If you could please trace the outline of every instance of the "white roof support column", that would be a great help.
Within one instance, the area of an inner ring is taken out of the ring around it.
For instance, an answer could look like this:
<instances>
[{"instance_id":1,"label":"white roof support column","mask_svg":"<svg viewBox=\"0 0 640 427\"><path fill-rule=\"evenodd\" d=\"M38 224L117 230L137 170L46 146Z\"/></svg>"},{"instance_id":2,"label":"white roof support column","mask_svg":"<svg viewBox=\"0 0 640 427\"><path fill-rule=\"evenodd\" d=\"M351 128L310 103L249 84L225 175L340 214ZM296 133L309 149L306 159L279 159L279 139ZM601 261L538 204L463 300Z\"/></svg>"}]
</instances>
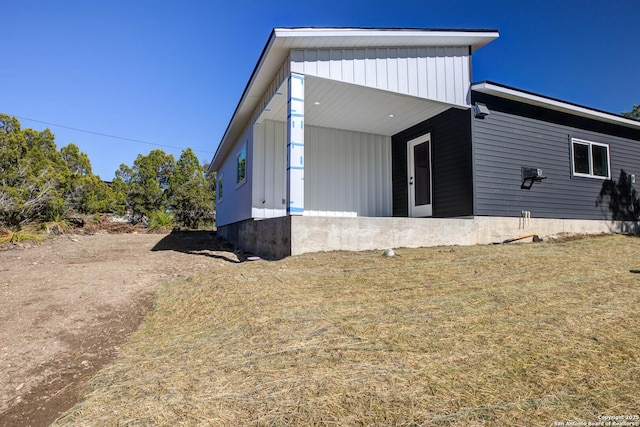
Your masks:
<instances>
[{"instance_id":1,"label":"white roof support column","mask_svg":"<svg viewBox=\"0 0 640 427\"><path fill-rule=\"evenodd\" d=\"M291 73L288 79L287 124L287 198L286 210L288 215L302 215L304 212L304 112L305 76L301 74Z\"/></svg>"}]
</instances>

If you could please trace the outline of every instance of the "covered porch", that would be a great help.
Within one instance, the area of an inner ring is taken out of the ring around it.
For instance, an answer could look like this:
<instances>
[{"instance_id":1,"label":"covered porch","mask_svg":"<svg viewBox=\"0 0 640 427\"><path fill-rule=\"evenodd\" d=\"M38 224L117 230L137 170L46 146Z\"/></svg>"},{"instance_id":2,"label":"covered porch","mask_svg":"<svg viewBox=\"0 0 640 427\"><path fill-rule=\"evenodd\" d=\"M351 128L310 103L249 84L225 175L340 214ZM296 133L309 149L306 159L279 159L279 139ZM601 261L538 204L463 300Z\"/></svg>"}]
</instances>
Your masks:
<instances>
[{"instance_id":1,"label":"covered porch","mask_svg":"<svg viewBox=\"0 0 640 427\"><path fill-rule=\"evenodd\" d=\"M277 88L256 117L253 127L252 208L251 216L257 220L285 216L370 218L375 217L392 217L394 202L392 137L449 109L466 110L468 105L452 103L315 76L291 73ZM431 147L428 137L417 140L421 146L414 151L408 146L406 190L409 216L423 217L431 216L432 168ZM427 205L428 209L411 209L417 205Z\"/></svg>"}]
</instances>

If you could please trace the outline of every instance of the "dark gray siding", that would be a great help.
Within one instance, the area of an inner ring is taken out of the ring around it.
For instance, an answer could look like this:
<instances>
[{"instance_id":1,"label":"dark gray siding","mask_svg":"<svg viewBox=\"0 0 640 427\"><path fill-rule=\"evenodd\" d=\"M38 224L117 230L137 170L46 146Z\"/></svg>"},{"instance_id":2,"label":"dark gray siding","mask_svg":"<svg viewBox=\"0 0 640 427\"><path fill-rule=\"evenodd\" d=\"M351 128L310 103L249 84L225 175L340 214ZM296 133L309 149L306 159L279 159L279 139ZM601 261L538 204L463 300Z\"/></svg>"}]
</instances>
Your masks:
<instances>
[{"instance_id":1,"label":"dark gray siding","mask_svg":"<svg viewBox=\"0 0 640 427\"><path fill-rule=\"evenodd\" d=\"M407 141L427 133L431 133L432 150L433 198L433 217L446 217L469 216L473 214L471 140L471 116L469 110L457 109L453 108L406 130L392 137L393 216L408 216L407 161Z\"/></svg>"},{"instance_id":2,"label":"dark gray siding","mask_svg":"<svg viewBox=\"0 0 640 427\"><path fill-rule=\"evenodd\" d=\"M485 120L473 119L473 146L475 185L475 214L491 216L520 216L523 210L531 212L532 217L552 218L599 219L617 219L616 208L625 210L628 206L613 206L621 203L621 193L629 193L634 190L626 186L625 176L636 173L640 186L640 133L626 128L575 117L475 93L472 100L486 103L492 113ZM610 150L611 180L572 176L570 142L572 137L608 144ZM540 168L547 178L541 182L536 182L529 190L521 189L521 170L522 166ZM619 180L623 185L617 186Z\"/></svg>"}]
</instances>

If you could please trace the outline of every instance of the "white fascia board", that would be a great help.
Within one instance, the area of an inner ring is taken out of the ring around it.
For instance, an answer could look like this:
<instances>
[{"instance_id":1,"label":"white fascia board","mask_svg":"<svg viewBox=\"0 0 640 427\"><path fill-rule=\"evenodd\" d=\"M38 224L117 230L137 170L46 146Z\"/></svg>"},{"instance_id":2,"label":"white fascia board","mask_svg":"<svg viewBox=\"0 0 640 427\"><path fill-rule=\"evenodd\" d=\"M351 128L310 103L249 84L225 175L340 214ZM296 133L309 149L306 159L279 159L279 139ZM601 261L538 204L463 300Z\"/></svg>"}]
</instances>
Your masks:
<instances>
[{"instance_id":1,"label":"white fascia board","mask_svg":"<svg viewBox=\"0 0 640 427\"><path fill-rule=\"evenodd\" d=\"M373 48L394 47L451 46L470 46L473 52L499 37L499 32L495 30L442 30L420 29L378 29L356 28L275 28L276 39L290 39L286 42L289 48L357 48L369 47Z\"/></svg>"},{"instance_id":2,"label":"white fascia board","mask_svg":"<svg viewBox=\"0 0 640 427\"><path fill-rule=\"evenodd\" d=\"M570 103L522 91L512 88L501 86L487 82L483 82L471 86L471 90L532 105L534 105L566 113L596 120L632 128L640 129L640 121L629 119L625 117Z\"/></svg>"}]
</instances>

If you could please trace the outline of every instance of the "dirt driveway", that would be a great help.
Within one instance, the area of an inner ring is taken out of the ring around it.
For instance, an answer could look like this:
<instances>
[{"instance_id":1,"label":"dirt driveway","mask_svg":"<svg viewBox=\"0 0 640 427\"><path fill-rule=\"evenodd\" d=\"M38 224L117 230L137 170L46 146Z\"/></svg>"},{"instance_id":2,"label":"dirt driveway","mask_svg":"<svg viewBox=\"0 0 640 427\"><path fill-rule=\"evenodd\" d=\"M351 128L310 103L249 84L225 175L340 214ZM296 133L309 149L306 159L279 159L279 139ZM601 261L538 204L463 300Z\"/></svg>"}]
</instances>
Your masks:
<instances>
[{"instance_id":1,"label":"dirt driveway","mask_svg":"<svg viewBox=\"0 0 640 427\"><path fill-rule=\"evenodd\" d=\"M119 347L140 322L151 305L153 291L160 284L176 280L203 269L220 267L229 262L238 262L238 257L225 242L217 238L213 232L192 231L168 234L122 234L70 235L58 237L36 245L0 245L0 426L44 426L50 423L75 403L80 393L94 373L117 354Z\"/></svg>"}]
</instances>

